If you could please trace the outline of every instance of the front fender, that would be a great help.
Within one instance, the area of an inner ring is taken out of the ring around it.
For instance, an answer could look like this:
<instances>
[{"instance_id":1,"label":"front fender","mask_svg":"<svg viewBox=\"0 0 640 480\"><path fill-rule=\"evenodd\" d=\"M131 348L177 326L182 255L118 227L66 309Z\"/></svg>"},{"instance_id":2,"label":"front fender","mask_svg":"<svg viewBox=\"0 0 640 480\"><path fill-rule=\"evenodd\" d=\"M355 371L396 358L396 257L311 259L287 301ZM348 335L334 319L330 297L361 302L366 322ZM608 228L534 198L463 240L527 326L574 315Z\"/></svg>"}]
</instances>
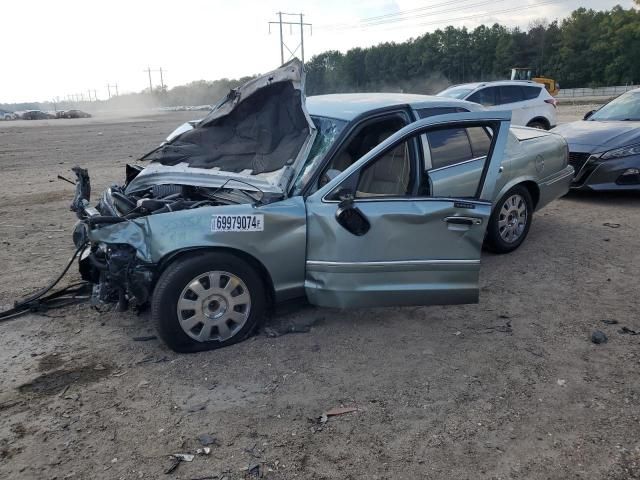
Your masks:
<instances>
[{"instance_id":1,"label":"front fender","mask_svg":"<svg viewBox=\"0 0 640 480\"><path fill-rule=\"evenodd\" d=\"M248 204L198 208L148 216L130 221L98 228L90 232L90 239L97 242L128 244L135 248L139 259L147 263L158 265L166 259L186 250L206 248L226 248L244 252L258 261L265 267L272 280L277 299L295 296L296 292L303 291L306 248L306 213L303 197L295 197L259 207ZM212 231L212 216L221 215L248 215L259 214L264 216L264 226L262 231L229 232Z\"/></svg>"}]
</instances>

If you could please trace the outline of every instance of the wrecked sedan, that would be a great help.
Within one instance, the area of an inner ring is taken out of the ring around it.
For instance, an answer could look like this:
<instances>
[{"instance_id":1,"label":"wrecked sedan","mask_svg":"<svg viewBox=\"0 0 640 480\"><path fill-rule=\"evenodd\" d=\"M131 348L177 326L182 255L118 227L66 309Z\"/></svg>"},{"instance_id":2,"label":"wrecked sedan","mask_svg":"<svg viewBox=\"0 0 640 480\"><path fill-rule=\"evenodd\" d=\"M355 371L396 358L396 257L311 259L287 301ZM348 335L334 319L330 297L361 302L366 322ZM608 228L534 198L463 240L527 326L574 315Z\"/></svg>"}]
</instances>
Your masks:
<instances>
[{"instance_id":1,"label":"wrecked sedan","mask_svg":"<svg viewBox=\"0 0 640 480\"><path fill-rule=\"evenodd\" d=\"M175 351L189 352L224 346L246 338L274 304L305 296L311 304L334 307L477 303L481 248L485 239L496 251L511 251L525 239L533 212L567 191L574 170L567 165L566 143L556 135L532 129L510 130L509 112L466 111L479 108L457 100L408 95L365 95L312 97L304 101L302 65L295 61L236 89L203 120L182 126L171 139L150 154L147 168L127 166L126 183L105 190L96 207L89 204L90 189L87 171L75 168L78 179L73 207L80 219L74 232L82 276L94 284L94 300L118 303L120 308L150 304L152 319L161 338Z\"/></svg>"}]
</instances>

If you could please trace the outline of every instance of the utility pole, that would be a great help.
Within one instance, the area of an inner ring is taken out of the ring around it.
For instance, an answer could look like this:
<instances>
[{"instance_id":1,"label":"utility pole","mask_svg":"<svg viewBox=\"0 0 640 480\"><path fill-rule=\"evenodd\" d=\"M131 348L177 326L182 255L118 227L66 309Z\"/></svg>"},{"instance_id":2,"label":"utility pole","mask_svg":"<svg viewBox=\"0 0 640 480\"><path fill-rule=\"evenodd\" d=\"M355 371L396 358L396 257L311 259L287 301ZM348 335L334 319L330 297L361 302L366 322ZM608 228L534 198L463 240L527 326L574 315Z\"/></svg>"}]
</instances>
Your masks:
<instances>
[{"instance_id":1,"label":"utility pole","mask_svg":"<svg viewBox=\"0 0 640 480\"><path fill-rule=\"evenodd\" d=\"M282 12L278 12L279 18L279 27L280 41L281 61L281 65L284 64L284 44L283 37L282 16Z\"/></svg>"},{"instance_id":2,"label":"utility pole","mask_svg":"<svg viewBox=\"0 0 640 480\"><path fill-rule=\"evenodd\" d=\"M159 69L155 69L153 70L148 66L146 70L145 70L148 74L149 80L150 92L153 92L152 82L152 78L151 73L154 72L159 72L160 74L161 87L164 92L165 87L163 79L163 69L160 67ZM117 90L117 84L116 86L116 92Z\"/></svg>"},{"instance_id":3,"label":"utility pole","mask_svg":"<svg viewBox=\"0 0 640 480\"><path fill-rule=\"evenodd\" d=\"M115 84L107 84L106 86L108 90L108 97L111 98L111 87L114 87L115 89L115 96L118 96L118 85L117 83Z\"/></svg>"},{"instance_id":4,"label":"utility pole","mask_svg":"<svg viewBox=\"0 0 640 480\"><path fill-rule=\"evenodd\" d=\"M153 91L152 83L151 70L149 66L148 66L146 71L148 72L149 83L150 89L150 93L154 92Z\"/></svg>"},{"instance_id":5,"label":"utility pole","mask_svg":"<svg viewBox=\"0 0 640 480\"><path fill-rule=\"evenodd\" d=\"M89 102L93 101L91 99L91 91L89 88L88 93Z\"/></svg>"},{"instance_id":6,"label":"utility pole","mask_svg":"<svg viewBox=\"0 0 640 480\"><path fill-rule=\"evenodd\" d=\"M310 27L310 31L312 35L312 24L304 22L302 13L298 14L278 12L278 20L268 22L269 28L269 33L271 33L271 25L275 24L279 25L280 43L281 63L285 64L284 53L285 48L289 52L290 56L289 59L296 56L296 52L300 49L300 54L303 65L304 63L304 27L306 26ZM295 26L299 26L300 30L300 42L293 51L286 44L283 37L283 25ZM299 21L283 21L282 15L299 17Z\"/></svg>"}]
</instances>

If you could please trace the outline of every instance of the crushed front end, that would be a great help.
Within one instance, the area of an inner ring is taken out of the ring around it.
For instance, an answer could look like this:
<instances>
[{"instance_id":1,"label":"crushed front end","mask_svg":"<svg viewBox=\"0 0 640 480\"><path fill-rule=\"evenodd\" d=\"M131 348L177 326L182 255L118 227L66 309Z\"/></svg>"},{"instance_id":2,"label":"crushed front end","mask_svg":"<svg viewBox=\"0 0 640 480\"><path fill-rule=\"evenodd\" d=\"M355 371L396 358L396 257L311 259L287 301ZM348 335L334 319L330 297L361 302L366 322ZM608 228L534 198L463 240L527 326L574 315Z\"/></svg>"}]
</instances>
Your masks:
<instances>
[{"instance_id":1,"label":"crushed front end","mask_svg":"<svg viewBox=\"0 0 640 480\"><path fill-rule=\"evenodd\" d=\"M149 253L150 234L146 217L195 209L200 207L239 204L252 200L247 194L234 191L173 184L159 184L134 193L126 193L126 187L142 169L127 164L125 185L115 185L105 190L95 206L90 205L91 187L88 171L77 166L73 170L76 175L76 192L70 208L79 219L74 228L73 241L77 249L82 249L78 268L83 279L93 284L92 305L116 304L119 310L124 310L131 306L137 308L143 307L149 300L158 274L158 266L153 262Z\"/></svg>"}]
</instances>

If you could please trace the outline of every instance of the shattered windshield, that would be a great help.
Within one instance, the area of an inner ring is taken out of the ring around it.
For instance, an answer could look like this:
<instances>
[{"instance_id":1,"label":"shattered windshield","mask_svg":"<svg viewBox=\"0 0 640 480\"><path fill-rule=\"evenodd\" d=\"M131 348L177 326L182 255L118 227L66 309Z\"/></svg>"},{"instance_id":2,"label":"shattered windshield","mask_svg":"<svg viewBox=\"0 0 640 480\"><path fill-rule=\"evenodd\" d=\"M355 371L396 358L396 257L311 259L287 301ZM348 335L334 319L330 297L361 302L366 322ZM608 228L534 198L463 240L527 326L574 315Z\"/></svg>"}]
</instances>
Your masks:
<instances>
[{"instance_id":1,"label":"shattered windshield","mask_svg":"<svg viewBox=\"0 0 640 480\"><path fill-rule=\"evenodd\" d=\"M628 92L615 99L601 108L590 117L589 120L601 121L614 120L620 120L635 121L640 120L640 92Z\"/></svg>"},{"instance_id":2,"label":"shattered windshield","mask_svg":"<svg viewBox=\"0 0 640 480\"><path fill-rule=\"evenodd\" d=\"M317 130L316 136L304 166L295 183L294 194L298 194L313 173L315 169L336 139L344 129L348 122L341 120L331 118L316 116L310 116Z\"/></svg>"}]
</instances>

